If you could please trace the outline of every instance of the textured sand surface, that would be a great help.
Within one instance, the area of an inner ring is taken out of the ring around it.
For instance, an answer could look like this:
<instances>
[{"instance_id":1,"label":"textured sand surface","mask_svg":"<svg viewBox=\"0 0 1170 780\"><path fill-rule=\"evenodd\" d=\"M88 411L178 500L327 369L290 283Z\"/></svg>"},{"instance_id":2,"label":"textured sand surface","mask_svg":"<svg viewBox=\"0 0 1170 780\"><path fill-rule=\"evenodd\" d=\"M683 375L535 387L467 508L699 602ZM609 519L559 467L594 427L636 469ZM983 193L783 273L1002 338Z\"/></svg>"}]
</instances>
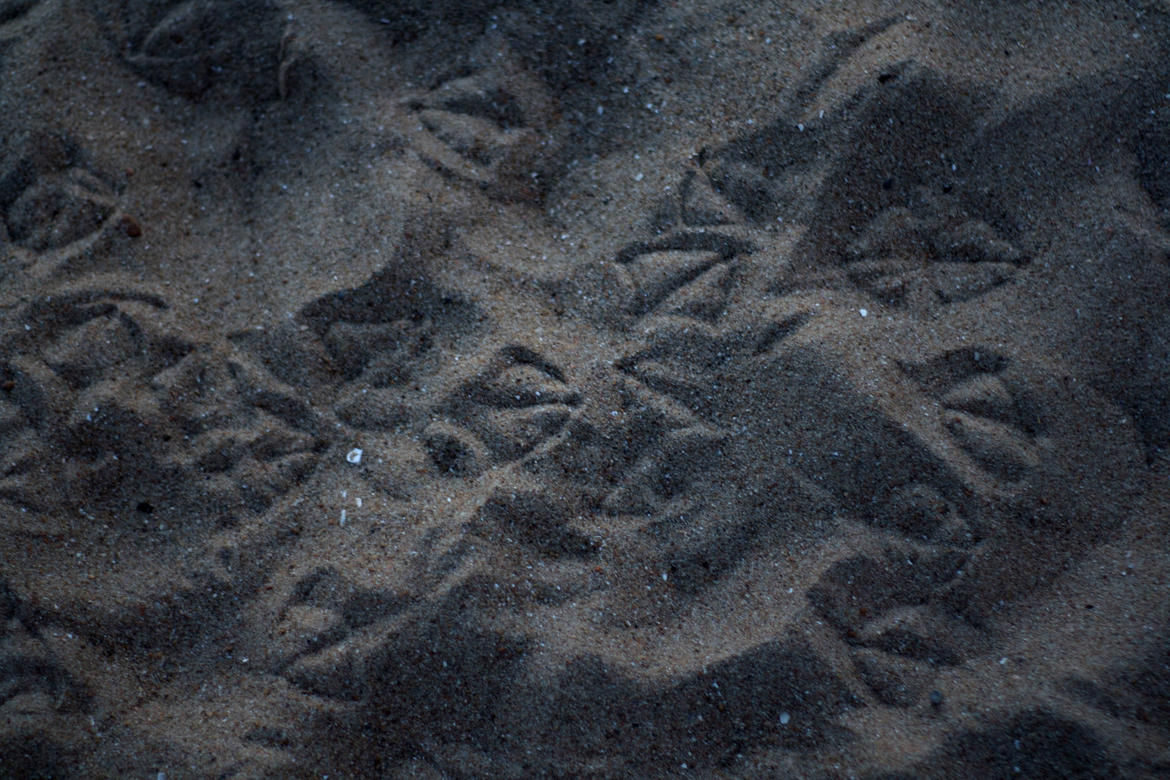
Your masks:
<instances>
[{"instance_id":1,"label":"textured sand surface","mask_svg":"<svg viewBox=\"0 0 1170 780\"><path fill-rule=\"evenodd\" d=\"M784 2L243 0L0 0L0 777L1158 777L1170 772L1170 5L1164 2Z\"/></svg>"}]
</instances>

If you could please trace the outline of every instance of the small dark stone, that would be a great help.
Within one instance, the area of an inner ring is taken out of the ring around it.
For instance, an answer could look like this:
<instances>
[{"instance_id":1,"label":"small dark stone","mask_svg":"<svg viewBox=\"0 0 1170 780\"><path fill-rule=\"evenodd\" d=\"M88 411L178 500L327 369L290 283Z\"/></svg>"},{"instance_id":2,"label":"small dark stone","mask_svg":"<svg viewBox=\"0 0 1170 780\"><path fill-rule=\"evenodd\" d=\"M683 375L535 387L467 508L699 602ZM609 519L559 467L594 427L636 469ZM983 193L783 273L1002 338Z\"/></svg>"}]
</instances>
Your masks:
<instances>
[{"instance_id":1,"label":"small dark stone","mask_svg":"<svg viewBox=\"0 0 1170 780\"><path fill-rule=\"evenodd\" d=\"M147 501L140 501L136 507L137 511L144 514L149 514L153 513L154 509L153 505Z\"/></svg>"},{"instance_id":2,"label":"small dark stone","mask_svg":"<svg viewBox=\"0 0 1170 780\"><path fill-rule=\"evenodd\" d=\"M932 706L937 707L941 706L943 699L943 694L938 689L930 691L929 700Z\"/></svg>"},{"instance_id":3,"label":"small dark stone","mask_svg":"<svg viewBox=\"0 0 1170 780\"><path fill-rule=\"evenodd\" d=\"M0 389L6 392L11 392L15 387L15 382L12 380L6 380L0 385Z\"/></svg>"},{"instance_id":4,"label":"small dark stone","mask_svg":"<svg viewBox=\"0 0 1170 780\"><path fill-rule=\"evenodd\" d=\"M123 232L130 238L139 238L142 234L142 229L139 223L131 215L123 215L120 221L120 226Z\"/></svg>"}]
</instances>

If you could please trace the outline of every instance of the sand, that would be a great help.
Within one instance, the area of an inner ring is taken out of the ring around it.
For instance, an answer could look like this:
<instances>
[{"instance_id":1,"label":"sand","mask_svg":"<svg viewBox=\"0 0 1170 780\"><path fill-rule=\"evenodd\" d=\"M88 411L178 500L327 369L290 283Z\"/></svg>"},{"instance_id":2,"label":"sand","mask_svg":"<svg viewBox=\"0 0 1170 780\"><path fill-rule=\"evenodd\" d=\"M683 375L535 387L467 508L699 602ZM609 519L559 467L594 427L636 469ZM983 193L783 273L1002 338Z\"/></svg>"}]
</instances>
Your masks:
<instances>
[{"instance_id":1,"label":"sand","mask_svg":"<svg viewBox=\"0 0 1170 780\"><path fill-rule=\"evenodd\" d=\"M0 769L2 777L1156 777L1170 773L1170 8L1165 2L602 2L302 0L5 0L0 3Z\"/></svg>"}]
</instances>

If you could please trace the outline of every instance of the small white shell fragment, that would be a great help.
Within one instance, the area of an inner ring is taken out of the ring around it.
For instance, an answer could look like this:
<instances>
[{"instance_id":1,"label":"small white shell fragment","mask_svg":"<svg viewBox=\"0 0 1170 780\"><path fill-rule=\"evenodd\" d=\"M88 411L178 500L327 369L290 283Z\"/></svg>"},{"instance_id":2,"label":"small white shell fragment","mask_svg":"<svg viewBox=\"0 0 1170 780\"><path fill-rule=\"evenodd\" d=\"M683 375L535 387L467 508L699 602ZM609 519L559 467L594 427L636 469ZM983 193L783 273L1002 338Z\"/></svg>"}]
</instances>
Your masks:
<instances>
[{"instance_id":1,"label":"small white shell fragment","mask_svg":"<svg viewBox=\"0 0 1170 780\"><path fill-rule=\"evenodd\" d=\"M363 450L359 448L354 448L349 451L346 456L347 461L352 464L360 464L363 454Z\"/></svg>"},{"instance_id":2,"label":"small white shell fragment","mask_svg":"<svg viewBox=\"0 0 1170 780\"><path fill-rule=\"evenodd\" d=\"M346 510L342 509L341 511L339 524L343 527L346 523Z\"/></svg>"},{"instance_id":3,"label":"small white shell fragment","mask_svg":"<svg viewBox=\"0 0 1170 780\"><path fill-rule=\"evenodd\" d=\"M791 715L787 712L782 712L779 717L779 721L781 725L787 725L790 721Z\"/></svg>"},{"instance_id":4,"label":"small white shell fragment","mask_svg":"<svg viewBox=\"0 0 1170 780\"><path fill-rule=\"evenodd\" d=\"M868 310L864 308L860 308L859 311L860 316L864 318L868 316Z\"/></svg>"}]
</instances>

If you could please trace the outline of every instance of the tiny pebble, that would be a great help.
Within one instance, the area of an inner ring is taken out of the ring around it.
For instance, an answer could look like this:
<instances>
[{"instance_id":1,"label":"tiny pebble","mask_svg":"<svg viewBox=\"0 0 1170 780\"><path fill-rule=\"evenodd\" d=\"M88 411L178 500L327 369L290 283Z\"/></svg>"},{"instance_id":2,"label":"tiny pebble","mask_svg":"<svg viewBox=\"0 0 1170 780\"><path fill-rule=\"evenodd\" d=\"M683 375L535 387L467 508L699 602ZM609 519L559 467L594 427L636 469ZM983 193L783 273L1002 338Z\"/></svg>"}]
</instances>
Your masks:
<instances>
[{"instance_id":1,"label":"tiny pebble","mask_svg":"<svg viewBox=\"0 0 1170 780\"><path fill-rule=\"evenodd\" d=\"M864 318L868 316L868 310L864 308L860 308L859 311L860 316Z\"/></svg>"},{"instance_id":2,"label":"tiny pebble","mask_svg":"<svg viewBox=\"0 0 1170 780\"><path fill-rule=\"evenodd\" d=\"M929 699L931 704L936 707L940 706L943 701L943 696L941 692L937 690L932 690L929 695Z\"/></svg>"},{"instance_id":3,"label":"tiny pebble","mask_svg":"<svg viewBox=\"0 0 1170 780\"><path fill-rule=\"evenodd\" d=\"M354 448L349 451L346 456L347 461L352 464L360 464L362 458L363 452L361 448Z\"/></svg>"},{"instance_id":4,"label":"tiny pebble","mask_svg":"<svg viewBox=\"0 0 1170 780\"><path fill-rule=\"evenodd\" d=\"M780 725L787 725L790 721L791 717L788 712L782 712L779 718Z\"/></svg>"},{"instance_id":5,"label":"tiny pebble","mask_svg":"<svg viewBox=\"0 0 1170 780\"><path fill-rule=\"evenodd\" d=\"M122 216L120 222L120 226L125 235L131 238L139 238L142 234L142 228L135 218L127 214Z\"/></svg>"}]
</instances>

